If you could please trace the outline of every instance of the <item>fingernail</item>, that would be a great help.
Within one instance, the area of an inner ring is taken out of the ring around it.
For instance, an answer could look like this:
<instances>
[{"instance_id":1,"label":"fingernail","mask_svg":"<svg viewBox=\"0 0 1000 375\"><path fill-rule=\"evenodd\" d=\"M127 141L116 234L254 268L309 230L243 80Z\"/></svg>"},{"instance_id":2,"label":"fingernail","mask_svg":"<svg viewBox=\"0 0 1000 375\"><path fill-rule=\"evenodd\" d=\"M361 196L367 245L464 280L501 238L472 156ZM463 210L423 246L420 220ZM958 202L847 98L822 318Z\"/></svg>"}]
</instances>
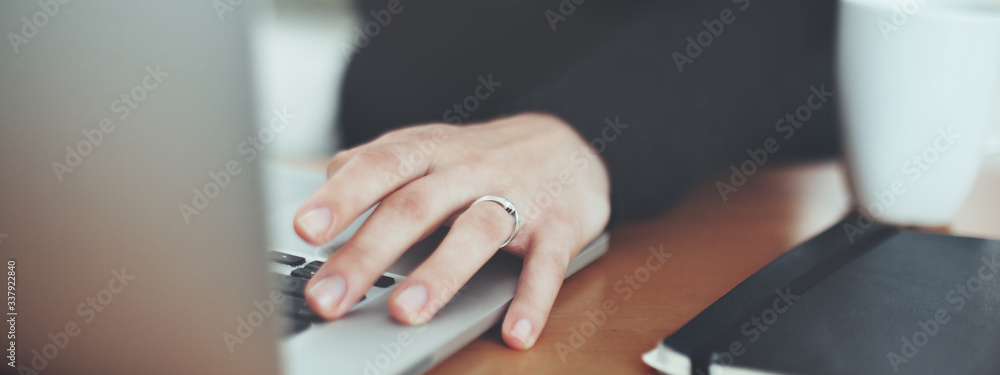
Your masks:
<instances>
[{"instance_id":1,"label":"fingernail","mask_svg":"<svg viewBox=\"0 0 1000 375\"><path fill-rule=\"evenodd\" d=\"M317 303L320 310L326 315L332 314L334 309L346 293L346 283L343 277L337 276L331 276L320 280L311 286L308 292Z\"/></svg>"},{"instance_id":2,"label":"fingernail","mask_svg":"<svg viewBox=\"0 0 1000 375\"><path fill-rule=\"evenodd\" d=\"M416 314L421 310L428 300L428 292L425 286L421 284L415 284L406 289L397 296L395 302L404 312L408 317L410 323L421 323L421 319Z\"/></svg>"},{"instance_id":3,"label":"fingernail","mask_svg":"<svg viewBox=\"0 0 1000 375\"><path fill-rule=\"evenodd\" d=\"M524 348L529 348L534 343L529 343L532 331L532 325L528 320L524 319L519 319L514 325L510 333L513 337L517 339L524 344Z\"/></svg>"},{"instance_id":4,"label":"fingernail","mask_svg":"<svg viewBox=\"0 0 1000 375\"><path fill-rule=\"evenodd\" d=\"M331 211L325 207L318 207L308 212L299 218L299 224L307 233L307 234L315 239L318 239L328 231L331 225Z\"/></svg>"}]
</instances>

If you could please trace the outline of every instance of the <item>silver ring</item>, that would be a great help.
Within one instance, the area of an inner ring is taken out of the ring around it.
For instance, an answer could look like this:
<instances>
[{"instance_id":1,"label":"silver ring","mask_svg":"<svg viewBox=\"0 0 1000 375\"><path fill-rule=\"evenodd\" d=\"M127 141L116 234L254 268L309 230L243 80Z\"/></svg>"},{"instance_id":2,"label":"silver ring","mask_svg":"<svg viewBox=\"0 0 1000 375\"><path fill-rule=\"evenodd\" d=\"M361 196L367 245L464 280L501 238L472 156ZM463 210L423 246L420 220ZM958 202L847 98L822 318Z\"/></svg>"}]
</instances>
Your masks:
<instances>
[{"instance_id":1,"label":"silver ring","mask_svg":"<svg viewBox=\"0 0 1000 375\"><path fill-rule=\"evenodd\" d=\"M471 206L481 202L488 201L494 202L502 206L505 211L513 217L514 221L513 229L508 239L499 247L502 248L508 245L518 233L520 224L519 215L515 206L512 202L507 199L497 196L487 195L482 197L481 197L474 201Z\"/></svg>"}]
</instances>

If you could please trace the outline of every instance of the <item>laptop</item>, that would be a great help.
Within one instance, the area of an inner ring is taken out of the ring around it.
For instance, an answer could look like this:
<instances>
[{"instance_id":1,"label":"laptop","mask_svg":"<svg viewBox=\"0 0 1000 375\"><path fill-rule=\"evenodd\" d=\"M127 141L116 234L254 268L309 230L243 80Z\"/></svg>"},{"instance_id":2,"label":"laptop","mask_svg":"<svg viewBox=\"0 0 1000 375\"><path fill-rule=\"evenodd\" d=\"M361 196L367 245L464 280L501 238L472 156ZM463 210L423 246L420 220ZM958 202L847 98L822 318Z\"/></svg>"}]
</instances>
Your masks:
<instances>
[{"instance_id":1,"label":"laptop","mask_svg":"<svg viewBox=\"0 0 1000 375\"><path fill-rule=\"evenodd\" d=\"M301 287L313 268L341 246L365 218L327 245L312 248L294 236L291 216L310 193L324 181L324 175L263 162L268 140L280 135L281 109L275 107L269 128L256 128L247 24L260 5L251 0L82 3L46 0L0 3L0 29L4 36L0 49L0 251L8 268L4 373L39 374L410 374L423 372L499 322L514 293L521 260L500 250L426 326L404 326L388 316L387 295L432 251L447 229L441 229L410 249L344 318L329 323L316 319L301 302ZM607 234L595 238L570 264L567 277L607 251Z\"/></svg>"}]
</instances>

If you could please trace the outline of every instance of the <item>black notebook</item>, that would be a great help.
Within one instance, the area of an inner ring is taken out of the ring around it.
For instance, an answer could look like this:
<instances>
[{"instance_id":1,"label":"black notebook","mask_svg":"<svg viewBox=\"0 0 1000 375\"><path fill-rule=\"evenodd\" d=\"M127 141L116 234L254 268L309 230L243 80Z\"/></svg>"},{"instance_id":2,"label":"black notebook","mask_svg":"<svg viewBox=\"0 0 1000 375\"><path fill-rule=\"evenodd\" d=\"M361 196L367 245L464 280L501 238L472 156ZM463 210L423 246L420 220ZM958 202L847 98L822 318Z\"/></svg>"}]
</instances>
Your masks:
<instances>
[{"instance_id":1,"label":"black notebook","mask_svg":"<svg viewBox=\"0 0 1000 375\"><path fill-rule=\"evenodd\" d=\"M870 223L859 216L852 216L787 253L734 288L643 357L646 363L664 373L675 375L786 374L1000 374L1000 241L913 232Z\"/></svg>"}]
</instances>

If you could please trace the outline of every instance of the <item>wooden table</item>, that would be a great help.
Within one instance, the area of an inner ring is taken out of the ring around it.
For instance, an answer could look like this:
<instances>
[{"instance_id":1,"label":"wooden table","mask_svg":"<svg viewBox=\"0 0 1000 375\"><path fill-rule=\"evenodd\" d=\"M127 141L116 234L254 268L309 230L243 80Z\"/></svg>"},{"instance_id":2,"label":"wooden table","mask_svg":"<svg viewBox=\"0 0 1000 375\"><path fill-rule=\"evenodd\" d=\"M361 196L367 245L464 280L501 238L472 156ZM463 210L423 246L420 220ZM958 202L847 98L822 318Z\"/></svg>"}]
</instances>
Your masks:
<instances>
[{"instance_id":1,"label":"wooden table","mask_svg":"<svg viewBox=\"0 0 1000 375\"><path fill-rule=\"evenodd\" d=\"M780 166L766 169L754 176L724 203L711 183L704 185L668 214L653 220L625 225L613 230L609 253L565 282L543 333L532 350L525 352L514 351L505 346L496 327L431 370L429 374L564 373L591 374L650 374L656 372L641 363L640 354L654 347L661 338L675 331L736 285L794 246L834 224L848 212L851 204L842 167L836 162ZM995 197L1000 190L1000 170L985 170L952 229L955 234L1000 238L1000 199ZM627 300L625 275L644 276L649 247L662 247L672 255L643 282L633 281L638 286ZM614 305L603 324L589 323L606 302Z\"/></svg>"}]
</instances>

